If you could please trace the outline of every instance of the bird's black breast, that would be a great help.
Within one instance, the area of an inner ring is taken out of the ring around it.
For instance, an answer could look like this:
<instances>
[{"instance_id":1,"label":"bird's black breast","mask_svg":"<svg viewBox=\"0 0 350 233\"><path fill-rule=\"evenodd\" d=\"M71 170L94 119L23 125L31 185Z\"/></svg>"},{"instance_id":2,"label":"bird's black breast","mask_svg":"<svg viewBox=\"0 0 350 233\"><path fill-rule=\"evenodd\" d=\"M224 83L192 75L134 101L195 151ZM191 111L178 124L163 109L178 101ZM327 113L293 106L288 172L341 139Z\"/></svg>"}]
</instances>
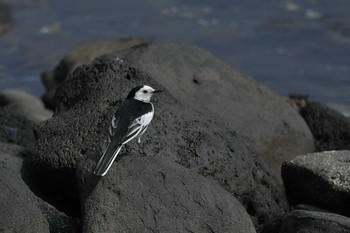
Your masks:
<instances>
[{"instance_id":1,"label":"bird's black breast","mask_svg":"<svg viewBox=\"0 0 350 233\"><path fill-rule=\"evenodd\" d=\"M147 103L133 99L126 99L119 108L117 112L116 113L115 117L117 117L117 116L121 118L127 116L133 118L131 119L135 119L141 116L142 115L152 111L152 105L149 103Z\"/></svg>"}]
</instances>

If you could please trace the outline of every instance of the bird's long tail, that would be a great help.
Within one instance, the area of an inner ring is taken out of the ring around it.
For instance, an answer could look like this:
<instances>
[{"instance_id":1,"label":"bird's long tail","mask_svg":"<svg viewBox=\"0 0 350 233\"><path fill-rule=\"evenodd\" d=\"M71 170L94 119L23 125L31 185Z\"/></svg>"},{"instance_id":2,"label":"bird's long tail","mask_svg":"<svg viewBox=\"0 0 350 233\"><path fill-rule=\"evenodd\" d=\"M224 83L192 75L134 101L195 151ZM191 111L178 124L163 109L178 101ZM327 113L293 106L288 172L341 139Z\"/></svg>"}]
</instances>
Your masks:
<instances>
[{"instance_id":1,"label":"bird's long tail","mask_svg":"<svg viewBox=\"0 0 350 233\"><path fill-rule=\"evenodd\" d=\"M122 144L116 145L110 145L108 146L106 151L103 154L96 166L94 172L95 175L100 176L104 176L108 171L119 153L122 147Z\"/></svg>"}]
</instances>

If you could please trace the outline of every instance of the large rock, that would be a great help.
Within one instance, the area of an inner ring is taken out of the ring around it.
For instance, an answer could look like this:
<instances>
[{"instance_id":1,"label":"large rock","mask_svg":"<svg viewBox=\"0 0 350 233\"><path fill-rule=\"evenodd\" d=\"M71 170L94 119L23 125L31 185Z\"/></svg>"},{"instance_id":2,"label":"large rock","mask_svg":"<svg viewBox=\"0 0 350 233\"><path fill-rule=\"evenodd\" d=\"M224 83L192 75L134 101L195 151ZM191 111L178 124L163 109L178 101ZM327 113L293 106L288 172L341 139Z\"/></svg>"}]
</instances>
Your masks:
<instances>
[{"instance_id":1,"label":"large rock","mask_svg":"<svg viewBox=\"0 0 350 233\"><path fill-rule=\"evenodd\" d=\"M12 89L8 89L0 91L0 107L2 107L9 112L22 116L27 119L36 123L49 119L52 115L52 111L46 109L40 99L30 94L20 90Z\"/></svg>"},{"instance_id":2,"label":"large rock","mask_svg":"<svg viewBox=\"0 0 350 233\"><path fill-rule=\"evenodd\" d=\"M301 117L286 103L281 98L253 79L244 74L236 68L231 66L207 52L194 46L165 43L160 43L132 48L120 54L121 58L134 65L148 72L158 83L167 88L170 93L182 102L207 115L224 126L230 128L251 139L252 143L268 164L276 176L280 178L280 169L282 162L290 159L297 155L313 151L313 140L309 129Z\"/></svg>"},{"instance_id":3,"label":"large rock","mask_svg":"<svg viewBox=\"0 0 350 233\"><path fill-rule=\"evenodd\" d=\"M147 132L144 136L141 148L133 142L129 144L129 152L151 156L169 157L182 165L217 181L227 190L238 198L246 208L258 227L263 228L273 224L287 208L286 200L282 191L262 159L253 151L249 147L246 139L240 136L232 130L221 127L212 118L185 105L172 96L170 92L166 91L158 97L154 96L155 117ZM75 188L74 176L77 160L86 153L94 153L101 154L101 148L103 143L107 138L110 120L121 98L125 98L130 89L138 85L146 83L156 88L163 88L142 71L119 61L114 56L104 56L89 65L79 67L64 83L56 94L56 113L50 120L43 123L36 129L37 139L35 154L33 161L44 174L69 193Z\"/></svg>"},{"instance_id":4,"label":"large rock","mask_svg":"<svg viewBox=\"0 0 350 233\"><path fill-rule=\"evenodd\" d=\"M346 233L350 232L350 219L346 217L340 215L329 213L308 211L298 210L294 210L287 215L283 221L280 231L280 233Z\"/></svg>"},{"instance_id":5,"label":"large rock","mask_svg":"<svg viewBox=\"0 0 350 233\"><path fill-rule=\"evenodd\" d=\"M33 131L34 127L35 127L35 123L22 116L12 112L5 108L0 107L0 142L13 143L24 147L29 150L33 150L35 142Z\"/></svg>"},{"instance_id":6,"label":"large rock","mask_svg":"<svg viewBox=\"0 0 350 233\"><path fill-rule=\"evenodd\" d=\"M292 160L283 164L282 171L282 175L285 185L287 195L291 205L303 204L307 204L319 207L337 212L350 217L350 171L349 167L350 157L350 151L328 151L330 152L325 152L310 154L299 156Z\"/></svg>"},{"instance_id":7,"label":"large rock","mask_svg":"<svg viewBox=\"0 0 350 233\"><path fill-rule=\"evenodd\" d=\"M224 126L230 128L251 139L258 152L262 155L276 176L280 179L280 168L283 161L289 160L298 155L313 152L314 148L312 134L301 117L279 97L262 85L233 67L203 50L193 46L167 43L157 43L129 48L118 54L123 59L145 71L180 101L205 114ZM100 45L96 46L94 41L81 48L77 48L73 53L78 55L72 56L68 55L56 68L54 73L55 80L64 80L77 64L88 63L99 54L94 52ZM45 95L52 97L51 88L46 85L48 91ZM89 59L82 59L78 56L87 56L83 54L89 54ZM52 101L46 101L47 105L53 107ZM80 55L81 49L85 52ZM112 51L109 49L102 52ZM71 63L75 65L64 65Z\"/></svg>"},{"instance_id":8,"label":"large rock","mask_svg":"<svg viewBox=\"0 0 350 233\"><path fill-rule=\"evenodd\" d=\"M338 150L350 150L350 118L345 116L339 112L321 103L311 102L301 109L300 113L308 125L312 133L315 140L315 147L317 151Z\"/></svg>"},{"instance_id":9,"label":"large rock","mask_svg":"<svg viewBox=\"0 0 350 233\"><path fill-rule=\"evenodd\" d=\"M27 185L22 179L22 175L30 175L28 174L22 174L23 170L23 160L26 160L30 154L22 147L12 144L4 143L0 143L0 173L1 177L0 188L0 207L1 211L0 216L0 232L42 232L59 233L63 232L70 233L77 232L78 226L76 220L66 215L34 195Z\"/></svg>"},{"instance_id":10,"label":"large rock","mask_svg":"<svg viewBox=\"0 0 350 233\"><path fill-rule=\"evenodd\" d=\"M78 175L79 189L82 201L83 219L83 233L104 232L170 232L224 232L251 233L255 232L252 221L240 202L217 184L168 159L151 157L141 157L127 156L118 161L110 172L100 180L92 175L95 163L85 158L78 166Z\"/></svg>"},{"instance_id":11,"label":"large rock","mask_svg":"<svg viewBox=\"0 0 350 233\"><path fill-rule=\"evenodd\" d=\"M55 104L53 100L56 90L60 85L75 68L82 64L87 64L93 61L97 57L101 55L129 48L133 46L144 44L149 42L146 38L132 37L134 38L129 38L114 40L99 40L85 43L72 50L68 55L63 58L55 69L46 71L42 73L41 77L44 85L46 89L46 91L42 98L46 106L51 109L55 109Z\"/></svg>"},{"instance_id":12,"label":"large rock","mask_svg":"<svg viewBox=\"0 0 350 233\"><path fill-rule=\"evenodd\" d=\"M49 232L49 225L41 211L37 197L35 196L25 184L18 173L18 172L22 165L22 159L20 154L23 148L16 146L9 146L11 145L0 143L0 175L1 179L0 186L0 232L31 232L35 233L40 232Z\"/></svg>"}]
</instances>

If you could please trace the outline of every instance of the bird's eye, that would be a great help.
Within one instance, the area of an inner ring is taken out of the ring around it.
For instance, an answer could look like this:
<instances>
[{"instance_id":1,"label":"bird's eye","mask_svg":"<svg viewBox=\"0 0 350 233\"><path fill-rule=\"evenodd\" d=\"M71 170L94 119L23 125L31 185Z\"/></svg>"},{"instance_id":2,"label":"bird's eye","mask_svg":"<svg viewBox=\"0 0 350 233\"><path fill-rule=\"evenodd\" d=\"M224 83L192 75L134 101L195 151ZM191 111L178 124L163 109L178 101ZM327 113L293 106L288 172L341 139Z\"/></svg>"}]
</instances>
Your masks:
<instances>
[{"instance_id":1,"label":"bird's eye","mask_svg":"<svg viewBox=\"0 0 350 233\"><path fill-rule=\"evenodd\" d=\"M143 93L148 93L148 91L146 90L144 90Z\"/></svg>"}]
</instances>

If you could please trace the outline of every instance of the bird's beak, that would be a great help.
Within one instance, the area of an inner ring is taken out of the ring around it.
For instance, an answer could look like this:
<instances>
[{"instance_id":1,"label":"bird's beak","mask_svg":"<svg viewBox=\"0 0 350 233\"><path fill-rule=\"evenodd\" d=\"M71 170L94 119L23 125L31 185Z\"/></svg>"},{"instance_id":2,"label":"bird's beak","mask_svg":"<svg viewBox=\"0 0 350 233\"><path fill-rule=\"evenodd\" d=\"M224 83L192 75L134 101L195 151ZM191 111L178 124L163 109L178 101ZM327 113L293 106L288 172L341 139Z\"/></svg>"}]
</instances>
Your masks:
<instances>
[{"instance_id":1,"label":"bird's beak","mask_svg":"<svg viewBox=\"0 0 350 233\"><path fill-rule=\"evenodd\" d=\"M153 93L159 93L164 91L162 90L157 90L153 91Z\"/></svg>"}]
</instances>

